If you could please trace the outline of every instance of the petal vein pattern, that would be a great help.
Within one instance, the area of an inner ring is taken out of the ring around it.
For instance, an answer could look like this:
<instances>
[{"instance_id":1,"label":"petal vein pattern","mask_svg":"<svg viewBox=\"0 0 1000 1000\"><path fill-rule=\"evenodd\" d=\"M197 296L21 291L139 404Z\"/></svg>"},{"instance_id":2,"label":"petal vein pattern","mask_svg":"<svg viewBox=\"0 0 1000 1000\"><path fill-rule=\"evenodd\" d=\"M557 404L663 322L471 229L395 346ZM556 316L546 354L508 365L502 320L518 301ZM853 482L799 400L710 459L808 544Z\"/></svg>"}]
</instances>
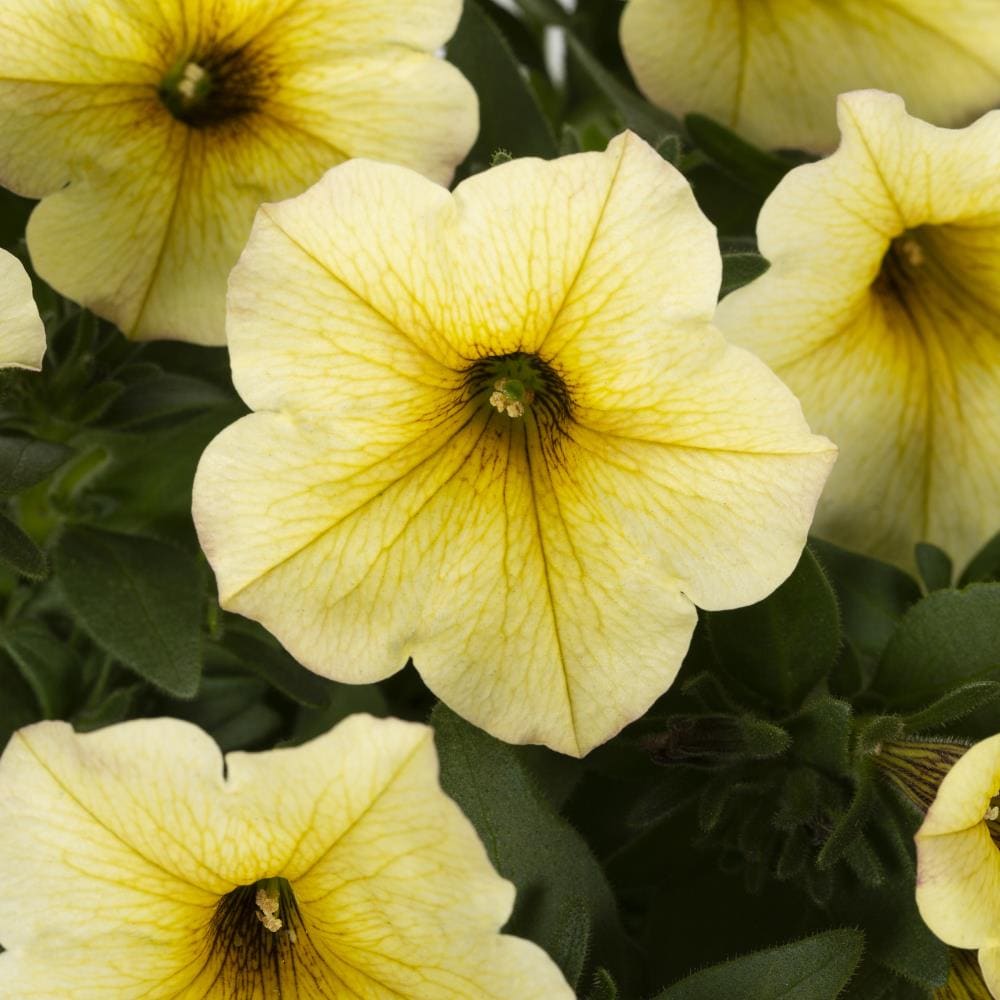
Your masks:
<instances>
[{"instance_id":1,"label":"petal vein pattern","mask_svg":"<svg viewBox=\"0 0 1000 1000\"><path fill-rule=\"evenodd\" d=\"M458 712L500 737L582 755L640 714L674 679L696 620L694 603L727 608L763 597L793 569L834 450L809 433L795 399L758 360L725 344L710 322L721 271L715 236L682 178L638 138L626 133L602 153L549 162L518 160L464 182L453 195L403 169L360 161L337 167L303 197L263 208L231 282L229 324L235 385L255 413L227 429L208 447L196 476L194 516L225 605L264 622L307 667L354 683L385 677L412 659L429 687Z\"/></svg>"},{"instance_id":2,"label":"petal vein pattern","mask_svg":"<svg viewBox=\"0 0 1000 1000\"><path fill-rule=\"evenodd\" d=\"M530 942L498 934L513 905L513 887L495 874L471 825L439 788L431 730L407 723L356 715L307 745L263 753L222 755L208 736L186 722L147 718L80 736L63 723L42 723L16 733L0 760L0 868L6 889L0 904L0 972L9 995L27 1000L261 1000L279 995L294 1000L461 1000L473 996L499 1000L569 1000L572 993L550 958Z\"/></svg>"},{"instance_id":3,"label":"petal vein pattern","mask_svg":"<svg viewBox=\"0 0 1000 1000\"><path fill-rule=\"evenodd\" d=\"M100 0L11 0L0 24L0 184L42 201L28 227L28 243L35 269L56 289L115 322L130 338L174 338L206 344L223 343L226 281L261 203L301 192L333 164L361 155L403 164L445 182L473 143L477 125L477 96L458 70L433 54L454 31L462 7L458 0L429 0L403 5L380 0L364 5L351 0L296 0L275 6L266 0L211 0L206 3ZM102 253L92 253L94 233L101 233Z\"/></svg>"}]
</instances>

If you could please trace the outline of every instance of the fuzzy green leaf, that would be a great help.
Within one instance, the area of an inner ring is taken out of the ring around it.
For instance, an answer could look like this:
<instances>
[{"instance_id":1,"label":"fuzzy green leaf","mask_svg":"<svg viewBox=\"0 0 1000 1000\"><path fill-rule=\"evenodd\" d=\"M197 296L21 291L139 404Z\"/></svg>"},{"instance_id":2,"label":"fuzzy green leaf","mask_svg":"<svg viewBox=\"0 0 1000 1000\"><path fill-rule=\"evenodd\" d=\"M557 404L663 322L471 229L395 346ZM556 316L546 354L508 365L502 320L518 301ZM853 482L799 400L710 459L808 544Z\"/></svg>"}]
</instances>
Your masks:
<instances>
[{"instance_id":1,"label":"fuzzy green leaf","mask_svg":"<svg viewBox=\"0 0 1000 1000\"><path fill-rule=\"evenodd\" d=\"M952 560L942 549L929 543L921 542L915 546L915 560L921 577L928 591L932 591L949 588L952 584L953 570Z\"/></svg>"},{"instance_id":2,"label":"fuzzy green leaf","mask_svg":"<svg viewBox=\"0 0 1000 1000\"><path fill-rule=\"evenodd\" d=\"M21 435L5 433L0 435L0 498L15 495L44 480L73 454L73 449L65 445Z\"/></svg>"},{"instance_id":3,"label":"fuzzy green leaf","mask_svg":"<svg viewBox=\"0 0 1000 1000\"><path fill-rule=\"evenodd\" d=\"M693 974L659 994L656 1000L719 1000L723 998L751 998L755 1000L834 1000L840 994L860 960L864 938L857 930L836 930L720 964Z\"/></svg>"},{"instance_id":4,"label":"fuzzy green leaf","mask_svg":"<svg viewBox=\"0 0 1000 1000\"><path fill-rule=\"evenodd\" d=\"M470 725L440 704L431 714L441 763L441 784L476 827L497 870L517 886L517 903L507 931L533 940L555 957L562 948L563 972L568 975L577 973L575 954L565 951L565 921L569 908L580 905L587 911L593 931L594 959L613 970L620 959L621 931L615 901L601 868L581 836L552 810L523 767L514 749Z\"/></svg>"},{"instance_id":5,"label":"fuzzy green leaf","mask_svg":"<svg viewBox=\"0 0 1000 1000\"><path fill-rule=\"evenodd\" d=\"M706 616L713 647L726 672L769 701L786 708L794 708L834 665L840 644L840 617L833 589L808 547L792 575L769 597L755 605L730 611L710 613Z\"/></svg>"},{"instance_id":6,"label":"fuzzy green leaf","mask_svg":"<svg viewBox=\"0 0 1000 1000\"><path fill-rule=\"evenodd\" d=\"M758 253L750 252L735 252L722 255L723 273L719 296L720 300L733 291L748 284L766 272L770 266L768 261Z\"/></svg>"},{"instance_id":7,"label":"fuzzy green leaf","mask_svg":"<svg viewBox=\"0 0 1000 1000\"><path fill-rule=\"evenodd\" d=\"M7 565L21 575L33 580L43 580L48 574L48 565L44 554L30 537L16 524L7 517L0 513L0 566Z\"/></svg>"},{"instance_id":8,"label":"fuzzy green leaf","mask_svg":"<svg viewBox=\"0 0 1000 1000\"><path fill-rule=\"evenodd\" d=\"M108 532L90 527L72 526L61 536L54 554L55 572L71 609L96 643L152 684L177 697L191 697L196 693L201 672L201 641L200 626L203 585L197 562L188 552L154 539Z\"/></svg>"},{"instance_id":9,"label":"fuzzy green leaf","mask_svg":"<svg viewBox=\"0 0 1000 1000\"><path fill-rule=\"evenodd\" d=\"M919 709L938 699L958 685L975 681L1000 680L1000 583L972 584L962 591L946 590L933 592L909 610L886 647L875 678L875 686L893 708Z\"/></svg>"},{"instance_id":10,"label":"fuzzy green leaf","mask_svg":"<svg viewBox=\"0 0 1000 1000\"><path fill-rule=\"evenodd\" d=\"M922 596L917 582L895 566L843 549L818 539L811 539L810 546L832 583L840 603L844 629L858 651L868 657L878 658L905 611Z\"/></svg>"}]
</instances>

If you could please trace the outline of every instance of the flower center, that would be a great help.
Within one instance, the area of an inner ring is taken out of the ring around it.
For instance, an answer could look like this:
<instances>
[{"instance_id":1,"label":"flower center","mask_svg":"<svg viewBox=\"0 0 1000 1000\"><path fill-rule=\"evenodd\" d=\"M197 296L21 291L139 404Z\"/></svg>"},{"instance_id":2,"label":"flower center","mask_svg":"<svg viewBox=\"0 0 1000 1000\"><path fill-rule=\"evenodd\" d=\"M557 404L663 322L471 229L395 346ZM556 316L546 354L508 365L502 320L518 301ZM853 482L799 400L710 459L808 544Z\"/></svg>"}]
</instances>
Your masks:
<instances>
[{"instance_id":1,"label":"flower center","mask_svg":"<svg viewBox=\"0 0 1000 1000\"><path fill-rule=\"evenodd\" d=\"M262 61L259 54L255 58L244 48L229 52L209 51L180 59L165 75L158 90L160 100L174 118L194 128L204 128L228 122L257 110L263 102L264 95Z\"/></svg>"},{"instance_id":2,"label":"flower center","mask_svg":"<svg viewBox=\"0 0 1000 1000\"><path fill-rule=\"evenodd\" d=\"M303 963L314 964L315 957L291 885L282 877L261 880L253 884L238 887L221 898L211 922L208 966L212 970L210 974L223 990L221 994L235 999L259 996L281 996L295 984L296 971Z\"/></svg>"},{"instance_id":3,"label":"flower center","mask_svg":"<svg viewBox=\"0 0 1000 1000\"><path fill-rule=\"evenodd\" d=\"M485 402L493 409L513 421L528 419L545 431L562 431L572 417L572 401L565 382L557 370L550 364L536 355L520 352L478 359L465 371L465 384L470 398L475 403Z\"/></svg>"}]
</instances>

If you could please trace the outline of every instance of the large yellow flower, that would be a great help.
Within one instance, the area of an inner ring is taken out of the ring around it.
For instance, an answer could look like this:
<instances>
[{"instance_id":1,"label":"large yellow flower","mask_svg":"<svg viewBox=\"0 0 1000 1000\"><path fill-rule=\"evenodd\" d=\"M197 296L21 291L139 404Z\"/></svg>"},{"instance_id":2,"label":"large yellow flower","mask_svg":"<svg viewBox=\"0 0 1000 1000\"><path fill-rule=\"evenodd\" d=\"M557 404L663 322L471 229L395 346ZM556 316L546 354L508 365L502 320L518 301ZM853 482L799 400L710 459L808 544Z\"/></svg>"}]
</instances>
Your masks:
<instances>
[{"instance_id":1,"label":"large yellow flower","mask_svg":"<svg viewBox=\"0 0 1000 1000\"><path fill-rule=\"evenodd\" d=\"M0 367L20 367L36 370L40 369L46 345L45 332L33 299L30 279L19 260L0 248Z\"/></svg>"},{"instance_id":2,"label":"large yellow flower","mask_svg":"<svg viewBox=\"0 0 1000 1000\"><path fill-rule=\"evenodd\" d=\"M713 0L630 0L621 23L622 49L639 86L656 103L677 113L700 112L710 115L761 145L829 151L837 142L833 100L841 92L873 86L904 95L916 114L942 125L965 124L1000 101L1000 36L997 0Z\"/></svg>"},{"instance_id":3,"label":"large yellow flower","mask_svg":"<svg viewBox=\"0 0 1000 1000\"><path fill-rule=\"evenodd\" d=\"M255 754L222 754L207 735L188 723L167 719L133 721L79 737L64 723L41 723L15 733L0 762L0 928L2 993L13 1000L470 1000L572 1000L573 994L551 959L533 943L497 933L512 909L514 888L494 872L471 824L439 788L431 729L412 724L357 715L306 746Z\"/></svg>"},{"instance_id":4,"label":"large yellow flower","mask_svg":"<svg viewBox=\"0 0 1000 1000\"><path fill-rule=\"evenodd\" d=\"M798 394L809 421L837 442L842 455L817 511L816 533L903 565L911 563L914 543L923 539L944 547L961 565L1000 525L1000 113L993 112L963 131L942 130L908 116L900 98L871 90L841 97L838 112L844 140L828 160L794 169L779 185L762 209L758 224L759 249L772 262L769 272L721 302L717 320L727 336L760 354Z\"/></svg>"},{"instance_id":5,"label":"large yellow flower","mask_svg":"<svg viewBox=\"0 0 1000 1000\"><path fill-rule=\"evenodd\" d=\"M628 132L606 150L553 161L516 160L465 181L453 194L407 170L364 161L338 167L300 198L263 208L230 285L229 331L235 385L255 412L224 431L207 449L195 478L195 519L225 606L262 621L309 669L350 682L370 682L399 670L410 656L431 689L462 715L501 738L582 754L640 715L675 677L696 621L695 605L724 609L760 600L791 573L835 450L809 433L797 401L756 357L727 345L710 322L721 275L716 237L682 176Z\"/></svg>"},{"instance_id":6,"label":"large yellow flower","mask_svg":"<svg viewBox=\"0 0 1000 1000\"><path fill-rule=\"evenodd\" d=\"M0 29L0 182L25 196L46 198L28 222L28 244L36 270L58 290L110 319L134 338L172 337L207 344L223 343L226 277L246 239L259 203L299 192L347 157L364 156L406 164L444 183L468 150L477 131L477 101L470 86L456 69L429 54L452 34L461 10L460 0L77 0L4 0Z\"/></svg>"},{"instance_id":7,"label":"large yellow flower","mask_svg":"<svg viewBox=\"0 0 1000 1000\"><path fill-rule=\"evenodd\" d=\"M979 949L979 960L984 978L995 998L1000 996L1000 808L1000 734L974 745L954 765L942 781L937 796L916 836L918 867L916 898L922 917L933 932L947 943L962 949Z\"/></svg>"}]
</instances>

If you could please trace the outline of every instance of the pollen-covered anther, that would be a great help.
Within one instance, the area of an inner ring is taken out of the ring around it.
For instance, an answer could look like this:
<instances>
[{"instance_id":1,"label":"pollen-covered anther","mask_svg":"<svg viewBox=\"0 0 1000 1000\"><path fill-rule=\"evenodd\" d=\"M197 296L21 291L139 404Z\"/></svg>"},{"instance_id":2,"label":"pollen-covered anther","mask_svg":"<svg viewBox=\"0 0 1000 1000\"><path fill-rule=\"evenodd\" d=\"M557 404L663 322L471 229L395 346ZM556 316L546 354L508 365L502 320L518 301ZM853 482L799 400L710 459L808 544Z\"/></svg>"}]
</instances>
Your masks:
<instances>
[{"instance_id":1,"label":"pollen-covered anther","mask_svg":"<svg viewBox=\"0 0 1000 1000\"><path fill-rule=\"evenodd\" d=\"M181 103L188 106L197 102L204 97L210 85L210 78L208 72L196 62L188 62L184 67L176 86L176 91Z\"/></svg>"},{"instance_id":2,"label":"pollen-covered anther","mask_svg":"<svg viewBox=\"0 0 1000 1000\"><path fill-rule=\"evenodd\" d=\"M985 814L984 819L988 821L997 821L1000 817L1000 807L992 804L987 810Z\"/></svg>"},{"instance_id":3,"label":"pollen-covered anther","mask_svg":"<svg viewBox=\"0 0 1000 1000\"><path fill-rule=\"evenodd\" d=\"M283 926L282 920L278 918L280 903L279 893L276 888L261 885L257 888L255 899L257 917L266 929L274 933L278 932Z\"/></svg>"},{"instance_id":4,"label":"pollen-covered anther","mask_svg":"<svg viewBox=\"0 0 1000 1000\"><path fill-rule=\"evenodd\" d=\"M534 393L519 380L506 378L500 378L494 384L489 401L494 408L512 418L523 417L526 408L534 399Z\"/></svg>"},{"instance_id":5,"label":"pollen-covered anther","mask_svg":"<svg viewBox=\"0 0 1000 1000\"><path fill-rule=\"evenodd\" d=\"M896 241L896 245L900 253L909 264L914 267L918 267L924 263L926 258L924 251L916 239L911 236L904 236Z\"/></svg>"}]
</instances>

